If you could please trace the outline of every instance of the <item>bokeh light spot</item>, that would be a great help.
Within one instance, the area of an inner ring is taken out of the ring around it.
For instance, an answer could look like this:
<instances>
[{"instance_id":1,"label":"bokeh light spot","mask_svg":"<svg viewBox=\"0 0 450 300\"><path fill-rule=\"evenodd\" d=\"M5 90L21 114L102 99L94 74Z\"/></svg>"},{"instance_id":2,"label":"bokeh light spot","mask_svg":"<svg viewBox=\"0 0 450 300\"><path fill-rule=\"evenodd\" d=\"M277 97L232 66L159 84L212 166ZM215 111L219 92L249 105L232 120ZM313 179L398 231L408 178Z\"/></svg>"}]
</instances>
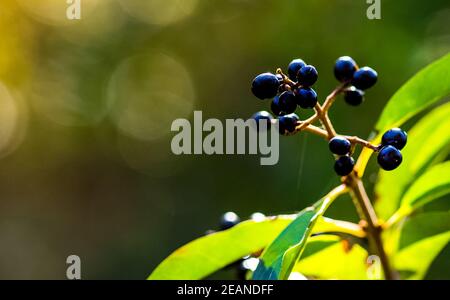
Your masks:
<instances>
[{"instance_id":1,"label":"bokeh light spot","mask_svg":"<svg viewBox=\"0 0 450 300\"><path fill-rule=\"evenodd\" d=\"M158 52L131 57L122 62L114 72L108 85L108 97L114 105L112 116L121 132L136 139L149 141L154 140L169 134L172 121L178 118L186 117L192 112L194 101L194 90L189 74L183 65L172 57Z\"/></svg>"},{"instance_id":2,"label":"bokeh light spot","mask_svg":"<svg viewBox=\"0 0 450 300\"><path fill-rule=\"evenodd\" d=\"M160 25L158 26L168 25L184 19L192 14L195 10L199 1L200 0L150 0L152 1L144 0L119 0L124 9L132 16L141 21L154 25Z\"/></svg>"}]
</instances>

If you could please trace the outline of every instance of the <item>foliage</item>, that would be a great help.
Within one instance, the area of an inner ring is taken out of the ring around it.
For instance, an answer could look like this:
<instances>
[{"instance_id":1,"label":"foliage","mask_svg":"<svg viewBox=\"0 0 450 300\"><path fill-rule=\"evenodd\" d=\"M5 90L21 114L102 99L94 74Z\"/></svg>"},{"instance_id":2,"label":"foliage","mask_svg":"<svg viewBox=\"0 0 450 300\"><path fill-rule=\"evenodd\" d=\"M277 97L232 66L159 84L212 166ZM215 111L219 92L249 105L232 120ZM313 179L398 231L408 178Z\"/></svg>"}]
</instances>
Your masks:
<instances>
[{"instance_id":1,"label":"foliage","mask_svg":"<svg viewBox=\"0 0 450 300\"><path fill-rule=\"evenodd\" d=\"M367 238L359 225L323 218L325 211L337 197L349 190L343 185L335 189L312 207L304 210L294 216L281 216L267 219L262 222L246 221L229 230L209 235L192 242L174 252L150 275L149 279L201 279L246 255L257 255L263 249L259 264L252 279L288 279L293 271L311 278L332 279L366 279L369 266L366 261L371 251L367 246ZM375 188L377 196L376 212L387 222L382 224L384 241L390 261L400 277L406 279L418 279L423 278L434 259L448 243L450 238L449 211L420 212L424 206L437 199L443 199L450 191L450 162L441 162L447 158L450 141L449 103L434 108L411 129L409 137L410 141L404 152L405 162L399 169L391 173L380 172L380 178ZM395 93L386 106L376 126L377 132L381 133L388 128L401 125L421 112L450 95L450 53L422 70ZM362 175L372 153L371 149L364 149L357 164L359 175ZM326 262L327 269L314 268L320 263ZM374 138L374 142L381 140L379 135Z\"/></svg>"}]
</instances>

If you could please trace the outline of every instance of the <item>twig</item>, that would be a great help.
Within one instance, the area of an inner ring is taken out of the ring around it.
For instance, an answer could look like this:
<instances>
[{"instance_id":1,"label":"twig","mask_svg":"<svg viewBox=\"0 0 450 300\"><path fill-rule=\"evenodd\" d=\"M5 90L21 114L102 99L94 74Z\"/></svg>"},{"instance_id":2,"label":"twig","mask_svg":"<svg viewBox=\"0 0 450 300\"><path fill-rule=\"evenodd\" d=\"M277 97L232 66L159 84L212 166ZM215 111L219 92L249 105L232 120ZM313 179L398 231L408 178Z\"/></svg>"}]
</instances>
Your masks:
<instances>
[{"instance_id":1,"label":"twig","mask_svg":"<svg viewBox=\"0 0 450 300\"><path fill-rule=\"evenodd\" d=\"M343 136L353 144L359 144L363 146L373 150L373 151L378 152L381 146L375 145L363 139L356 136Z\"/></svg>"},{"instance_id":2,"label":"twig","mask_svg":"<svg viewBox=\"0 0 450 300\"><path fill-rule=\"evenodd\" d=\"M326 99L322 107L324 112L327 113L334 102L336 98L348 85L348 83L343 83L343 84L337 87Z\"/></svg>"},{"instance_id":3,"label":"twig","mask_svg":"<svg viewBox=\"0 0 450 300\"><path fill-rule=\"evenodd\" d=\"M373 246L377 256L379 256L385 277L388 280L398 279L398 274L391 269L389 260L384 248L381 237L382 229L379 224L378 219L371 203L368 197L361 179L354 173L353 173L345 178L345 182L350 189L356 206L361 217L361 218L367 222L367 235L369 240Z\"/></svg>"},{"instance_id":4,"label":"twig","mask_svg":"<svg viewBox=\"0 0 450 300\"><path fill-rule=\"evenodd\" d=\"M314 109L315 109L317 115L322 124L325 128L328 133L328 138L330 139L335 136L336 136L336 132L331 122L319 103L317 103Z\"/></svg>"}]
</instances>

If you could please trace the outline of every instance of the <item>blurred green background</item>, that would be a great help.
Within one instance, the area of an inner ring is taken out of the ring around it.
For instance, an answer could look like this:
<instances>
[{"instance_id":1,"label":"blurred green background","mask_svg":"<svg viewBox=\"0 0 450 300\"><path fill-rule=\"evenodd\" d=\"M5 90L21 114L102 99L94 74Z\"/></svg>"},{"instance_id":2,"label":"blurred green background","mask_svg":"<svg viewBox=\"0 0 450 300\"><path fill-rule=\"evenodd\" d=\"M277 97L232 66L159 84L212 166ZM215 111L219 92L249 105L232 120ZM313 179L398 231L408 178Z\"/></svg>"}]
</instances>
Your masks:
<instances>
[{"instance_id":1,"label":"blurred green background","mask_svg":"<svg viewBox=\"0 0 450 300\"><path fill-rule=\"evenodd\" d=\"M286 67L291 59L299 57L316 66L320 77L316 88L322 100L336 85L332 70L335 59L342 55L351 55L362 65L373 66L381 76L378 85L367 93L366 103L358 108L350 107L339 101L332 110L332 118L339 132L367 137L387 100L406 80L421 68L450 50L450 8L448 0L382 0L382 20L366 19L366 0L82 0L82 20L70 21L66 19L66 0L1 0L0 8L0 279L32 279L65 278L67 255L75 254L82 258L82 279L144 279L162 259L183 244L216 227L222 212L233 210L244 219L256 211L273 214L297 211L316 200L339 182L332 169L333 160L324 142L317 137L306 134L281 139L280 162L273 167L261 167L257 156L174 156L170 150L170 124L176 118L192 118L193 110L202 110L205 118L247 118L257 110L269 109L269 103L253 98L249 86L255 74ZM356 216L350 200L344 198L329 210L328 216L356 221ZM449 278L449 260L442 256L432 267L429 278ZM375 182L377 168L372 167L365 178L369 186ZM299 116L307 117L309 112L301 111Z\"/></svg>"}]
</instances>

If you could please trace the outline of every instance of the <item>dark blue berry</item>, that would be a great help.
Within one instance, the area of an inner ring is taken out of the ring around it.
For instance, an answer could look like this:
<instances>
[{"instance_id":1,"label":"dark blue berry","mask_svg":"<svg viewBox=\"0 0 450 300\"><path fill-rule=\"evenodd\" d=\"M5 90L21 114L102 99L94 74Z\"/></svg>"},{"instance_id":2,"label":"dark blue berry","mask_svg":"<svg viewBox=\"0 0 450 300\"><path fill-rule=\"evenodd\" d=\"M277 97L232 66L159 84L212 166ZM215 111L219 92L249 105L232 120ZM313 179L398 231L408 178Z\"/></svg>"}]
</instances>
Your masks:
<instances>
[{"instance_id":1,"label":"dark blue berry","mask_svg":"<svg viewBox=\"0 0 450 300\"><path fill-rule=\"evenodd\" d=\"M286 91L281 94L278 98L279 106L284 114L289 114L295 112L297 105L296 101L296 97L293 92L289 91Z\"/></svg>"},{"instance_id":2,"label":"dark blue berry","mask_svg":"<svg viewBox=\"0 0 450 300\"><path fill-rule=\"evenodd\" d=\"M299 71L302 67L306 66L306 63L301 59L295 59L289 64L288 69L288 75L291 80L296 81L297 79L297 75Z\"/></svg>"},{"instance_id":3,"label":"dark blue berry","mask_svg":"<svg viewBox=\"0 0 450 300\"><path fill-rule=\"evenodd\" d=\"M345 155L349 153L351 149L351 145L350 141L343 137L339 136L332 138L329 142L329 148L331 152L337 155Z\"/></svg>"},{"instance_id":4,"label":"dark blue berry","mask_svg":"<svg viewBox=\"0 0 450 300\"><path fill-rule=\"evenodd\" d=\"M285 114L282 110L280 106L279 105L280 101L279 100L279 96L276 96L271 103L271 109L272 113L276 116L281 116Z\"/></svg>"},{"instance_id":5,"label":"dark blue berry","mask_svg":"<svg viewBox=\"0 0 450 300\"><path fill-rule=\"evenodd\" d=\"M278 119L279 121L279 133L283 135L287 133L291 133L295 131L296 126L300 119L299 118L295 113L283 116L282 116Z\"/></svg>"},{"instance_id":6,"label":"dark blue berry","mask_svg":"<svg viewBox=\"0 0 450 300\"><path fill-rule=\"evenodd\" d=\"M300 69L297 75L297 78L300 85L307 87L314 85L318 78L318 73L315 67L311 65L306 65Z\"/></svg>"},{"instance_id":7,"label":"dark blue berry","mask_svg":"<svg viewBox=\"0 0 450 300\"><path fill-rule=\"evenodd\" d=\"M266 127L264 127L268 130L269 128L270 130L271 122L273 119L272 115L269 113L265 111L261 111L256 113L251 117L256 121L256 129L259 130L260 130L260 121L266 123Z\"/></svg>"},{"instance_id":8,"label":"dark blue berry","mask_svg":"<svg viewBox=\"0 0 450 300\"><path fill-rule=\"evenodd\" d=\"M352 157L348 156L340 156L336 161L334 167L335 172L340 176L346 176L350 174L353 170L355 163L354 159Z\"/></svg>"},{"instance_id":9,"label":"dark blue berry","mask_svg":"<svg viewBox=\"0 0 450 300\"><path fill-rule=\"evenodd\" d=\"M317 103L318 99L317 93L311 88L300 88L295 91L296 100L297 104L302 108L306 109L310 108L314 108Z\"/></svg>"},{"instance_id":10,"label":"dark blue berry","mask_svg":"<svg viewBox=\"0 0 450 300\"><path fill-rule=\"evenodd\" d=\"M383 170L390 171L396 169L401 164L402 160L402 155L400 151L396 148L393 146L388 145L382 148L378 155L378 163Z\"/></svg>"},{"instance_id":11,"label":"dark blue berry","mask_svg":"<svg viewBox=\"0 0 450 300\"><path fill-rule=\"evenodd\" d=\"M365 93L361 90L354 88L356 87L351 87L351 88L345 91L344 98L345 100L349 105L356 106L360 105L364 100L364 95Z\"/></svg>"},{"instance_id":12,"label":"dark blue berry","mask_svg":"<svg viewBox=\"0 0 450 300\"><path fill-rule=\"evenodd\" d=\"M252 84L252 91L255 96L260 99L267 99L275 97L278 93L278 91L280 84L279 79L276 75L269 73L264 73L257 76L254 80Z\"/></svg>"},{"instance_id":13,"label":"dark blue berry","mask_svg":"<svg viewBox=\"0 0 450 300\"><path fill-rule=\"evenodd\" d=\"M391 145L400 150L404 148L407 142L407 133L399 128L394 128L389 130L383 135L382 140L382 145L385 146Z\"/></svg>"},{"instance_id":14,"label":"dark blue berry","mask_svg":"<svg viewBox=\"0 0 450 300\"><path fill-rule=\"evenodd\" d=\"M221 217L220 224L220 230L226 230L233 227L239 223L240 221L240 219L236 213L232 212L227 212Z\"/></svg>"},{"instance_id":15,"label":"dark blue berry","mask_svg":"<svg viewBox=\"0 0 450 300\"><path fill-rule=\"evenodd\" d=\"M376 84L378 75L376 71L369 67L363 67L355 72L353 77L352 84L354 86L358 89L363 90L369 89L370 88Z\"/></svg>"},{"instance_id":16,"label":"dark blue berry","mask_svg":"<svg viewBox=\"0 0 450 300\"><path fill-rule=\"evenodd\" d=\"M357 71L358 67L356 63L351 57L347 56L343 56L338 59L335 64L334 71L335 77L341 82L347 82L351 80L352 80L354 73Z\"/></svg>"}]
</instances>

